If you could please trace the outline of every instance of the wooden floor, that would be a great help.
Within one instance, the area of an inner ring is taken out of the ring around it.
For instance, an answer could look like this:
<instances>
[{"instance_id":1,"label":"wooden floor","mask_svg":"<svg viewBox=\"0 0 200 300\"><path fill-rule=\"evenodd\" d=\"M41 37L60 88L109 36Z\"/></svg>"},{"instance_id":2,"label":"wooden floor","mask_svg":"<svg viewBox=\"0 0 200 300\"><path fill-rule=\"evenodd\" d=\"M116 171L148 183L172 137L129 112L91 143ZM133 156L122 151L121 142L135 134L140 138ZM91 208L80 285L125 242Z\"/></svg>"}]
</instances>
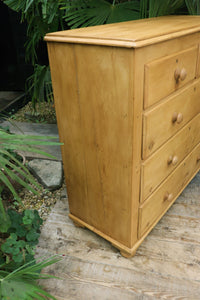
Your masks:
<instances>
[{"instance_id":1,"label":"wooden floor","mask_svg":"<svg viewBox=\"0 0 200 300\"><path fill-rule=\"evenodd\" d=\"M62 198L56 205L43 227L39 246L37 250L37 255L50 254L56 254L64 255L62 261L52 266L47 271L59 277L62 279L54 279L42 282L43 286L59 300L75 299L80 300L98 300L161 299L200 299L200 171L190 184L176 201L172 207L157 225L143 243L138 250L134 258L128 259L121 256L118 251L107 242L93 233L86 229L76 228L68 217L68 210L66 198Z\"/></svg>"}]
</instances>

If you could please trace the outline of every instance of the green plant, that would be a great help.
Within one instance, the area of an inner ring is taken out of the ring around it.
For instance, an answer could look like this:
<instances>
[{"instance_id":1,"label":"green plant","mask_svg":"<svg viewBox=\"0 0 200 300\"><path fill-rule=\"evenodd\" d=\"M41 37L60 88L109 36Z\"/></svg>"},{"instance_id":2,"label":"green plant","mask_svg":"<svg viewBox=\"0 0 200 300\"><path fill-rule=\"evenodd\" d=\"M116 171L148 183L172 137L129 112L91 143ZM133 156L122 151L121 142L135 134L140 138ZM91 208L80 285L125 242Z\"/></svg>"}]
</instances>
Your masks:
<instances>
[{"instance_id":1,"label":"green plant","mask_svg":"<svg viewBox=\"0 0 200 300\"><path fill-rule=\"evenodd\" d=\"M50 70L49 66L35 64L34 68L34 72L27 80L27 90L32 96L32 104L35 111L36 109L36 103L41 102L45 99L46 100L50 103L53 102L53 94L51 81L51 77Z\"/></svg>"},{"instance_id":2,"label":"green plant","mask_svg":"<svg viewBox=\"0 0 200 300\"><path fill-rule=\"evenodd\" d=\"M40 262L31 261L24 265L18 268L11 272L3 270L0 270L0 299L5 300L30 300L39 299L37 300L46 299L50 299L55 300L57 299L45 291L38 285L37 280L42 279L57 278L51 275L45 274L41 274L41 270L50 265L58 262L61 259L57 256L53 256L44 260Z\"/></svg>"},{"instance_id":3,"label":"green plant","mask_svg":"<svg viewBox=\"0 0 200 300\"><path fill-rule=\"evenodd\" d=\"M74 28L81 27L98 25L125 21L134 20L141 18L148 18L177 13L183 8L185 4L185 0L169 0L163 1L159 0L123 1L116 1L94 0L87 0L83 1L79 0L65 0L62 5L62 9L65 9L65 13L64 17L70 28ZM192 1L186 0L188 2ZM193 2L197 2L196 0Z\"/></svg>"},{"instance_id":4,"label":"green plant","mask_svg":"<svg viewBox=\"0 0 200 300\"><path fill-rule=\"evenodd\" d=\"M37 189L39 186L30 173L27 168L27 167L22 164L18 158L14 155L16 151L23 151L34 152L42 154L48 157L52 157L52 156L43 151L39 148L36 148L36 145L42 146L43 145L60 145L56 142L49 141L50 138L55 140L55 137L36 136L20 135L12 134L0 128L0 182L4 184L11 192L16 200L20 202L20 198L14 187L12 182L16 182L36 194L36 190L30 185L33 184ZM1 199L1 189L0 191L0 210L3 211L3 207Z\"/></svg>"},{"instance_id":5,"label":"green plant","mask_svg":"<svg viewBox=\"0 0 200 300\"><path fill-rule=\"evenodd\" d=\"M27 21L27 41L25 46L26 48L26 58L30 60L34 66L37 60L37 49L41 40L42 40L44 36L47 32L56 31L59 29L57 28L63 29L62 15L62 11L59 10L59 1L47 0L25 0L21 1L15 0L5 0L4 2L8 7L17 12L21 13L21 21Z\"/></svg>"},{"instance_id":6,"label":"green plant","mask_svg":"<svg viewBox=\"0 0 200 300\"><path fill-rule=\"evenodd\" d=\"M20 198L14 186L15 182L36 194L39 186L28 170L26 166L24 166L16 155L16 151L26 151L40 153L50 157L53 157L37 147L36 149L36 145L58 145L59 143L48 141L49 137L37 136L32 136L11 134L7 131L3 129L0 129L0 180L1 184L0 191L0 233L3 234L9 233L11 234L2 246L1 250L4 251L4 255L1 254L1 260L5 260L7 264L12 255L12 261L21 263L26 256L26 253L30 258L32 251L32 246L34 246L39 234L37 226L38 219L36 212L26 211L24 213L21 217L16 213L5 209L3 203L1 195L4 189L8 188L13 195L14 199L20 202ZM23 237L23 240L19 240L19 237ZM28 229L29 231L25 233L25 229Z\"/></svg>"},{"instance_id":7,"label":"green plant","mask_svg":"<svg viewBox=\"0 0 200 300\"><path fill-rule=\"evenodd\" d=\"M42 268L57 261L57 259L50 259L37 264L34 259L34 249L38 241L42 221L37 211L27 210L20 214L13 210L8 209L4 207L1 195L3 191L6 187L10 190L16 200L20 202L20 198L11 181L15 182L37 194L36 188L40 188L26 167L23 165L16 154L16 151L28 151L40 153L50 157L53 157L35 146L38 145L59 145L59 143L48 141L50 137L33 136L10 134L9 131L1 128L0 131L0 193L0 299L4 300L15 299L52 299L56 299L46 292L36 283L36 279L43 278L49 278L50 276L44 276L39 274ZM34 188L30 185L32 184L36 187ZM26 264L27 261L31 263Z\"/></svg>"},{"instance_id":8,"label":"green plant","mask_svg":"<svg viewBox=\"0 0 200 300\"><path fill-rule=\"evenodd\" d=\"M9 225L6 232L0 226L0 233L1 231L0 237L3 241L0 248L0 264L4 264L5 269L15 269L26 262L34 259L34 249L37 244L40 233L40 227L43 221L39 216L38 212L35 210L24 210L23 213L16 212L15 210L7 209L7 215L9 219Z\"/></svg>"},{"instance_id":9,"label":"green plant","mask_svg":"<svg viewBox=\"0 0 200 300\"><path fill-rule=\"evenodd\" d=\"M184 5L184 0L170 0L162 1L162 2L159 0L149 0L149 4L148 15L149 18L154 17L156 17L166 15L171 15L178 12Z\"/></svg>"},{"instance_id":10,"label":"green plant","mask_svg":"<svg viewBox=\"0 0 200 300\"><path fill-rule=\"evenodd\" d=\"M52 99L52 95L51 82L50 76L49 67L44 65L40 65L38 61L38 49L43 41L44 36L46 33L65 29L64 28L63 19L63 11L59 9L60 1L48 0L25 0L21 1L17 0L5 0L4 3L11 9L21 14L21 22L27 22L27 41L25 44L26 56L26 60L31 62L33 66L34 71L32 76L28 79L27 88L28 86L27 92L30 96L33 102L34 108L36 102L43 101L47 99Z\"/></svg>"},{"instance_id":11,"label":"green plant","mask_svg":"<svg viewBox=\"0 0 200 300\"><path fill-rule=\"evenodd\" d=\"M200 15L200 4L199 0L185 0L185 4L186 3L189 14L194 15Z\"/></svg>"},{"instance_id":12,"label":"green plant","mask_svg":"<svg viewBox=\"0 0 200 300\"><path fill-rule=\"evenodd\" d=\"M64 15L65 20L71 28L83 27L87 26L104 24L105 23L112 23L132 20L140 18L140 5L139 1L129 1L118 3L117 4L115 0L111 3L107 1L103 0L92 0L84 1L77 0L73 1L64 1L67 3L61 8L65 10L65 17Z\"/></svg>"},{"instance_id":13,"label":"green plant","mask_svg":"<svg viewBox=\"0 0 200 300\"><path fill-rule=\"evenodd\" d=\"M61 30L68 29L68 27L73 28L89 26L126 21L172 14L178 14L182 13L187 14L200 14L200 5L199 0L130 0L132 1L124 0L61 0L57 1L51 0L25 0L21 1L15 0L4 0L5 4L15 11L21 13L21 21L27 21L27 41L25 45L26 51L26 59L31 61L33 65L34 71L33 75L29 78L27 86L35 108L35 103L47 99L52 99L52 92L49 68L45 65L38 64L37 50L43 40L46 33Z\"/></svg>"}]
</instances>

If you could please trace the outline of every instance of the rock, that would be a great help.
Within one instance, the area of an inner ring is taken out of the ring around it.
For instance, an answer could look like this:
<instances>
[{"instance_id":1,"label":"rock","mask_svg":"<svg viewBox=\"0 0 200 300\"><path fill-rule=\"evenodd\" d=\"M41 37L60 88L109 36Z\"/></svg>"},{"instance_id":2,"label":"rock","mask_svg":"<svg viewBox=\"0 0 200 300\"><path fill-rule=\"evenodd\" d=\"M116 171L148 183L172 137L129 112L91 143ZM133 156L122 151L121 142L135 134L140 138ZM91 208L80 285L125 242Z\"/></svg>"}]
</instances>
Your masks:
<instances>
[{"instance_id":1,"label":"rock","mask_svg":"<svg viewBox=\"0 0 200 300\"><path fill-rule=\"evenodd\" d=\"M55 161L40 159L34 159L28 163L28 166L30 171L38 180L44 187L50 190L54 190L60 188L62 184L63 172L62 167L62 163L59 161Z\"/></svg>"},{"instance_id":2,"label":"rock","mask_svg":"<svg viewBox=\"0 0 200 300\"><path fill-rule=\"evenodd\" d=\"M60 198L63 199L67 199L68 198L67 193L66 187L61 191L61 195Z\"/></svg>"}]
</instances>

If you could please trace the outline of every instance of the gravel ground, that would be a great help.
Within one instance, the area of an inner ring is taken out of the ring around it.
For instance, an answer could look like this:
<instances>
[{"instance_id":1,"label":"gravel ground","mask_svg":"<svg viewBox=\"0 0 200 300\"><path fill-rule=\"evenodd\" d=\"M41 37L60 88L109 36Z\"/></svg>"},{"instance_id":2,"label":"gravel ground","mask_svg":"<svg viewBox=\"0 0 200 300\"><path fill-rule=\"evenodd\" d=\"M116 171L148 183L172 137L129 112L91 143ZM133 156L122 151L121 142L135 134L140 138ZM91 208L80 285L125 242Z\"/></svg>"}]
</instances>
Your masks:
<instances>
[{"instance_id":1,"label":"gravel ground","mask_svg":"<svg viewBox=\"0 0 200 300\"><path fill-rule=\"evenodd\" d=\"M15 114L10 117L10 119L13 119L17 121L23 122L27 122L42 123L55 124L56 122L56 115L53 103L45 102L39 103L41 104L36 104L36 110L35 112L33 108L31 102L30 102L22 108L18 110Z\"/></svg>"},{"instance_id":2,"label":"gravel ground","mask_svg":"<svg viewBox=\"0 0 200 300\"><path fill-rule=\"evenodd\" d=\"M30 191L24 188L21 188L21 189L17 191L21 199L21 204L18 204L14 206L16 210L20 212L24 210L25 209L34 209L38 210L40 217L45 221L47 218L53 207L58 200L67 197L65 181L63 179L63 183L61 187L61 188L54 191L50 191L46 189L40 184L38 183L40 187L37 194L36 195ZM4 191L2 195L3 200L6 201L6 206L9 207L13 207L13 202L14 202L12 194L8 191Z\"/></svg>"},{"instance_id":3,"label":"gravel ground","mask_svg":"<svg viewBox=\"0 0 200 300\"><path fill-rule=\"evenodd\" d=\"M31 192L26 190L26 189L22 190L19 194L22 200L22 202L23 206L19 204L18 210L21 211L25 209L37 209L41 218L45 221L47 218L53 207L58 200L66 197L66 187L64 182L62 186L60 189L53 191L49 191L44 188L41 185L41 189L37 195L35 195Z\"/></svg>"}]
</instances>

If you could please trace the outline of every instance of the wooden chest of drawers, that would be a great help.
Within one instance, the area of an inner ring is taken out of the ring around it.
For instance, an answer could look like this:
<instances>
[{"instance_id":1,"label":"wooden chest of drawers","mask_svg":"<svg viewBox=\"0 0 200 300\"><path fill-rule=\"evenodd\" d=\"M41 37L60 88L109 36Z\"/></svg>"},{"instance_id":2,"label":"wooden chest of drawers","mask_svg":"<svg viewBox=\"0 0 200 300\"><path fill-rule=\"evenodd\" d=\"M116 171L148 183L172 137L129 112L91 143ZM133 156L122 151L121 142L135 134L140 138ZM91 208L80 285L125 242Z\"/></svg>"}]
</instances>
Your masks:
<instances>
[{"instance_id":1,"label":"wooden chest of drawers","mask_svg":"<svg viewBox=\"0 0 200 300\"><path fill-rule=\"evenodd\" d=\"M132 256L143 240L180 194L200 168L200 16L171 16L78 29L48 34L45 39L48 43L48 48L60 138L64 145L62 149L63 160L68 193L71 219L77 224L90 229L109 241L127 257Z\"/></svg>"}]
</instances>

